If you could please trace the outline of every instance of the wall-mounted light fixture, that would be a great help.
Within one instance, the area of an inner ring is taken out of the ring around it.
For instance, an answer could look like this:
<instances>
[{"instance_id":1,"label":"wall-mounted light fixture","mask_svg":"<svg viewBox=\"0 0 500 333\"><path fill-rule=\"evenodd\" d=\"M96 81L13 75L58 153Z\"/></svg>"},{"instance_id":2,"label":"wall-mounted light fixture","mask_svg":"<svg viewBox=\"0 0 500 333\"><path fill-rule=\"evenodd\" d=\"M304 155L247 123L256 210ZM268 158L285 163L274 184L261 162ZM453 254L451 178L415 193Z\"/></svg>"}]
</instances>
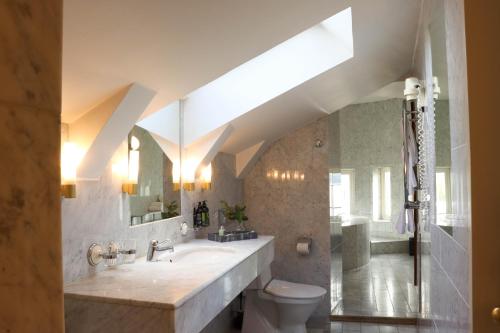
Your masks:
<instances>
[{"instance_id":1,"label":"wall-mounted light fixture","mask_svg":"<svg viewBox=\"0 0 500 333\"><path fill-rule=\"evenodd\" d=\"M191 159L187 159L182 162L181 174L183 186L184 191L194 191L195 189L195 177L196 167L198 164L195 160Z\"/></svg>"},{"instance_id":2,"label":"wall-mounted light fixture","mask_svg":"<svg viewBox=\"0 0 500 333\"><path fill-rule=\"evenodd\" d=\"M289 170L281 171L274 169L267 171L266 176L269 179L278 181L304 181L305 179L305 175L304 173L297 170Z\"/></svg>"},{"instance_id":3,"label":"wall-mounted light fixture","mask_svg":"<svg viewBox=\"0 0 500 333\"><path fill-rule=\"evenodd\" d=\"M210 190L211 188L212 168L211 163L203 169L201 175L201 186L202 190Z\"/></svg>"},{"instance_id":4,"label":"wall-mounted light fixture","mask_svg":"<svg viewBox=\"0 0 500 333\"><path fill-rule=\"evenodd\" d=\"M71 142L64 142L61 151L61 196L65 198L76 198L76 178L77 168L80 161L81 157L79 150L75 144Z\"/></svg>"},{"instance_id":5,"label":"wall-mounted light fixture","mask_svg":"<svg viewBox=\"0 0 500 333\"><path fill-rule=\"evenodd\" d=\"M180 189L180 185L181 173L180 164L179 160L177 160L173 162L172 169L172 177L173 187L173 191L179 191Z\"/></svg>"},{"instance_id":6,"label":"wall-mounted light fixture","mask_svg":"<svg viewBox=\"0 0 500 333\"><path fill-rule=\"evenodd\" d=\"M122 192L131 195L137 194L137 188L139 173L139 153L140 141L135 136L131 136L130 138L128 156L128 171L126 180L122 183Z\"/></svg>"}]
</instances>

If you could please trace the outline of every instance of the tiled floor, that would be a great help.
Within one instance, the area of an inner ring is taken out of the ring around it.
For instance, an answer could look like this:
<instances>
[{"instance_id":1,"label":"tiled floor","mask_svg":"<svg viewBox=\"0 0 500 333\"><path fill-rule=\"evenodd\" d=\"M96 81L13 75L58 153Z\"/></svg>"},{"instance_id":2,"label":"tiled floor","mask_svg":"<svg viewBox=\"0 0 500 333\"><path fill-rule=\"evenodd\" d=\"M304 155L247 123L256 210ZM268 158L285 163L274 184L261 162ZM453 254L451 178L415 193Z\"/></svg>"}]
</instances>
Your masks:
<instances>
[{"instance_id":1,"label":"tiled floor","mask_svg":"<svg viewBox=\"0 0 500 333\"><path fill-rule=\"evenodd\" d=\"M330 333L350 332L371 333L416 333L417 331L416 326L396 325L385 325L362 323L331 323Z\"/></svg>"},{"instance_id":2,"label":"tiled floor","mask_svg":"<svg viewBox=\"0 0 500 333\"><path fill-rule=\"evenodd\" d=\"M348 323L332 322L330 327L324 330L320 329L312 330L308 330L308 333L344 333L349 332L356 333L418 333L427 333L430 331L422 330L418 331L416 326L402 325L385 325L381 324L359 323L352 322Z\"/></svg>"},{"instance_id":3,"label":"tiled floor","mask_svg":"<svg viewBox=\"0 0 500 333\"><path fill-rule=\"evenodd\" d=\"M348 271L343 273L339 273L339 255L332 255L332 298L333 314L340 315L348 314L353 315L404 317L414 317L418 315L419 308L418 299L418 290L413 284L413 258L405 254L384 254L380 255L373 255L369 264L358 269ZM427 295L428 285L423 283L423 302L425 303L428 299ZM421 265L427 265L427 260L423 260ZM423 306L424 313L428 306ZM424 267L424 271L429 270Z\"/></svg>"}]
</instances>

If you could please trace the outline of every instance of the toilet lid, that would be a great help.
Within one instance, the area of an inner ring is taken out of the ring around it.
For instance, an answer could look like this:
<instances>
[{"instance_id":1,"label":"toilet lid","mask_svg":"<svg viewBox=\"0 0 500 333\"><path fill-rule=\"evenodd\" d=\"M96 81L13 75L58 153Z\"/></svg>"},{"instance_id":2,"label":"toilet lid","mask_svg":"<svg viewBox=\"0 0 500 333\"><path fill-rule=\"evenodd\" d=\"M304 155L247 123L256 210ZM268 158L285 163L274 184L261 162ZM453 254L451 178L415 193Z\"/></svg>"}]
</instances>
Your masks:
<instances>
[{"instance_id":1,"label":"toilet lid","mask_svg":"<svg viewBox=\"0 0 500 333\"><path fill-rule=\"evenodd\" d=\"M326 294L326 290L322 287L311 285L295 283L290 282L281 280L274 279L265 287L265 292L272 295L280 297L289 298L298 298L303 299L320 297Z\"/></svg>"}]
</instances>

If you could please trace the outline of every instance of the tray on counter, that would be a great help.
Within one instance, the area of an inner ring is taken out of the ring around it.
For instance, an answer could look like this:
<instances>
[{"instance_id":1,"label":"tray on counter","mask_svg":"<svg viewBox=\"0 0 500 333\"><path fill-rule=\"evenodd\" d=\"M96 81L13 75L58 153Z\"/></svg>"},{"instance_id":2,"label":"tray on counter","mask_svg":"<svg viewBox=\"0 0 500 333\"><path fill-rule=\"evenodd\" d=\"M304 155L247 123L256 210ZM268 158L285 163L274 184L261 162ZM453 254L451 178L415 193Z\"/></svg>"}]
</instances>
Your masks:
<instances>
[{"instance_id":1,"label":"tray on counter","mask_svg":"<svg viewBox=\"0 0 500 333\"><path fill-rule=\"evenodd\" d=\"M219 233L209 233L208 236L208 240L219 242L227 242L245 240L258 238L258 236L257 232L253 231L233 231L231 232L224 232L224 235L219 235Z\"/></svg>"}]
</instances>

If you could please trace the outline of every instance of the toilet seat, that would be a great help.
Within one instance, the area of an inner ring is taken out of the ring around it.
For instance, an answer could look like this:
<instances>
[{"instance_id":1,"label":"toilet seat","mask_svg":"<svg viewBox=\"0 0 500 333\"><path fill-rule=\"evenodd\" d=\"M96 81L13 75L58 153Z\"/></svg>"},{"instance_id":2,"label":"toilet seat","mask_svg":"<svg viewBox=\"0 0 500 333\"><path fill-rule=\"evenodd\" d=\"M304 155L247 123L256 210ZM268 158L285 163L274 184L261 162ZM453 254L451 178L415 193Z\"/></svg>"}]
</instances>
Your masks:
<instances>
[{"instance_id":1,"label":"toilet seat","mask_svg":"<svg viewBox=\"0 0 500 333\"><path fill-rule=\"evenodd\" d=\"M317 286L305 284L295 283L290 282L276 279L272 279L269 284L265 287L264 292L277 298L301 300L314 300L318 298L322 298L327 292L324 288Z\"/></svg>"},{"instance_id":2,"label":"toilet seat","mask_svg":"<svg viewBox=\"0 0 500 333\"><path fill-rule=\"evenodd\" d=\"M307 333L306 322L328 292L324 288L317 286L290 282L271 278L270 269L268 269L268 274L263 274L253 283L251 288L247 290L245 305L245 313L243 323L242 333Z\"/></svg>"}]
</instances>

